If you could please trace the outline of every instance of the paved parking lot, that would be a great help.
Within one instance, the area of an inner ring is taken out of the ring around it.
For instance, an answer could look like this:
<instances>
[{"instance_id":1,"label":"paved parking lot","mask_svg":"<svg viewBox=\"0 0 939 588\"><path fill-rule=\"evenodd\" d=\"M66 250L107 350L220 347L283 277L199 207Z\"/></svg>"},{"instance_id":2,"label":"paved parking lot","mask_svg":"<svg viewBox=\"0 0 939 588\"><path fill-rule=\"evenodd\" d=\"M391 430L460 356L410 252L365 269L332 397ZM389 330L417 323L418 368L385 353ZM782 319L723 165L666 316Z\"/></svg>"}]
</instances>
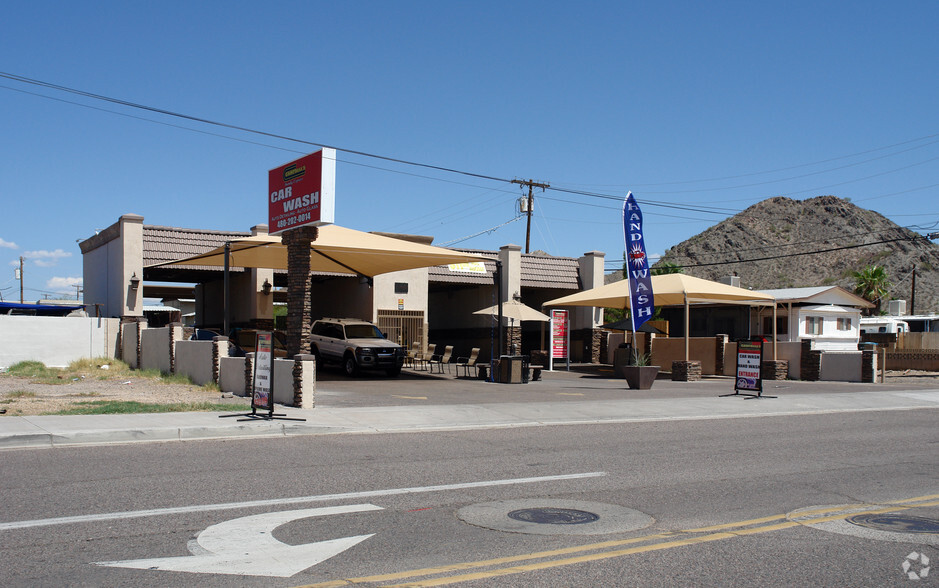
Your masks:
<instances>
[{"instance_id":1,"label":"paved parking lot","mask_svg":"<svg viewBox=\"0 0 939 588\"><path fill-rule=\"evenodd\" d=\"M381 372L363 373L355 378L346 377L339 369L326 367L317 374L316 405L320 407L351 407L461 404L482 404L506 402L551 402L628 399L697 398L713 397L734 392L734 378L710 376L696 382L674 382L662 373L650 390L630 390L623 379L614 378L611 366L573 365L570 372L563 368L553 371L543 371L541 380L522 384L499 384L476 379L456 376L454 372L434 373L406 368L398 378L389 378ZM932 378L890 378L886 384L869 384L838 382L764 381L764 395L780 395L934 389L939 388L939 380Z\"/></svg>"}]
</instances>

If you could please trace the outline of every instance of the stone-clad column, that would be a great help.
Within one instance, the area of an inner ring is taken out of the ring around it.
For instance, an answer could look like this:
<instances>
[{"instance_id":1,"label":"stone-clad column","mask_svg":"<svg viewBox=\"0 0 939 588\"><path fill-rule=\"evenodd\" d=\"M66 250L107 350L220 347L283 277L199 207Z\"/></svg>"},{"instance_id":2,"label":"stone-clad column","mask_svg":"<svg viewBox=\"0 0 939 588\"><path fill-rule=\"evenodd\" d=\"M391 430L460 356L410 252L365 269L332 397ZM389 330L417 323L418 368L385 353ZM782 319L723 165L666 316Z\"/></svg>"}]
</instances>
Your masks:
<instances>
[{"instance_id":1,"label":"stone-clad column","mask_svg":"<svg viewBox=\"0 0 939 588\"><path fill-rule=\"evenodd\" d=\"M311 242L316 240L318 232L317 227L305 226L285 232L282 236L282 243L288 248L287 327L286 334L287 356L310 353L309 333L311 325L311 293L310 250Z\"/></svg>"}]
</instances>

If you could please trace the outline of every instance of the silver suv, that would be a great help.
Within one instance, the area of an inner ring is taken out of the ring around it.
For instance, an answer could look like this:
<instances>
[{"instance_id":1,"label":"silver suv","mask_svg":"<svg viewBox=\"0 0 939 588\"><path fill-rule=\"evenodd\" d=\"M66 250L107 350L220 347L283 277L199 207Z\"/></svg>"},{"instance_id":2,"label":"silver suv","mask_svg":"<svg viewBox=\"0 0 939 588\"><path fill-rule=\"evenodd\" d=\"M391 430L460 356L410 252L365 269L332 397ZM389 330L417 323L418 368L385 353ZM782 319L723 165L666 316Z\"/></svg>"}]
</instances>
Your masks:
<instances>
[{"instance_id":1,"label":"silver suv","mask_svg":"<svg viewBox=\"0 0 939 588\"><path fill-rule=\"evenodd\" d=\"M318 367L325 363L340 364L348 376L355 376L361 369L383 369L391 377L399 375L403 365L406 352L401 346L386 339L384 334L373 324L364 320L347 318L324 318L314 322L311 329L311 353L316 356Z\"/></svg>"}]
</instances>

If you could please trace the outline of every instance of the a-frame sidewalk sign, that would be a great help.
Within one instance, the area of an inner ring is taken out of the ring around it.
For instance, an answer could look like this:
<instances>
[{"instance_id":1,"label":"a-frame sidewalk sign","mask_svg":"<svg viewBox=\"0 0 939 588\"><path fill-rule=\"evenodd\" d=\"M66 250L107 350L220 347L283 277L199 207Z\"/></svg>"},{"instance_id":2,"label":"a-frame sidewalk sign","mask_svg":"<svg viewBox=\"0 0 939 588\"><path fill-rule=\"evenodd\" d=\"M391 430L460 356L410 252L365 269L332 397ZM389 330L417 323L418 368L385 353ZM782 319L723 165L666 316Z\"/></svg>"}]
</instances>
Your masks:
<instances>
[{"instance_id":1,"label":"a-frame sidewalk sign","mask_svg":"<svg viewBox=\"0 0 939 588\"><path fill-rule=\"evenodd\" d=\"M268 331L258 331L256 337L256 353L254 365L253 387L251 409L251 413L226 415L220 415L220 418L239 416L243 417L238 421L257 420L270 420L274 419L285 420L305 421L307 419L286 417L284 413L274 413L273 386L274 377L273 362L273 334ZM259 413L258 409L266 410L267 414Z\"/></svg>"},{"instance_id":2,"label":"a-frame sidewalk sign","mask_svg":"<svg viewBox=\"0 0 939 588\"><path fill-rule=\"evenodd\" d=\"M762 365L764 343L762 337L751 340L742 340L737 342L735 385L735 392L731 394L725 394L720 396L743 396L751 398L775 398L775 396L766 396L762 395L763 388Z\"/></svg>"}]
</instances>

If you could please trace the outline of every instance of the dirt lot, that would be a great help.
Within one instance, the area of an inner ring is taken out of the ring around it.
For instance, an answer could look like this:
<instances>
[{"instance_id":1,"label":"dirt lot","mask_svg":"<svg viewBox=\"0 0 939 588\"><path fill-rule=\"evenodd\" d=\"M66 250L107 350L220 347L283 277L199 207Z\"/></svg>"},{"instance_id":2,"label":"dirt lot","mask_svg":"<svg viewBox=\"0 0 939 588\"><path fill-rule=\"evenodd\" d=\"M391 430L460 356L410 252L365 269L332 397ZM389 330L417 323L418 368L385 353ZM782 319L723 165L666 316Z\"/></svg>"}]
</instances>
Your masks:
<instances>
[{"instance_id":1,"label":"dirt lot","mask_svg":"<svg viewBox=\"0 0 939 588\"><path fill-rule=\"evenodd\" d=\"M59 384L36 383L29 379L0 373L0 410L7 410L2 416L20 416L52 413L82 402L115 400L120 401L135 401L143 403L172 404L206 402L231 404L238 407L247 406L249 401L245 398L224 395L220 392L189 384L168 383L156 378L128 377L99 379L95 377L65 379Z\"/></svg>"}]
</instances>

